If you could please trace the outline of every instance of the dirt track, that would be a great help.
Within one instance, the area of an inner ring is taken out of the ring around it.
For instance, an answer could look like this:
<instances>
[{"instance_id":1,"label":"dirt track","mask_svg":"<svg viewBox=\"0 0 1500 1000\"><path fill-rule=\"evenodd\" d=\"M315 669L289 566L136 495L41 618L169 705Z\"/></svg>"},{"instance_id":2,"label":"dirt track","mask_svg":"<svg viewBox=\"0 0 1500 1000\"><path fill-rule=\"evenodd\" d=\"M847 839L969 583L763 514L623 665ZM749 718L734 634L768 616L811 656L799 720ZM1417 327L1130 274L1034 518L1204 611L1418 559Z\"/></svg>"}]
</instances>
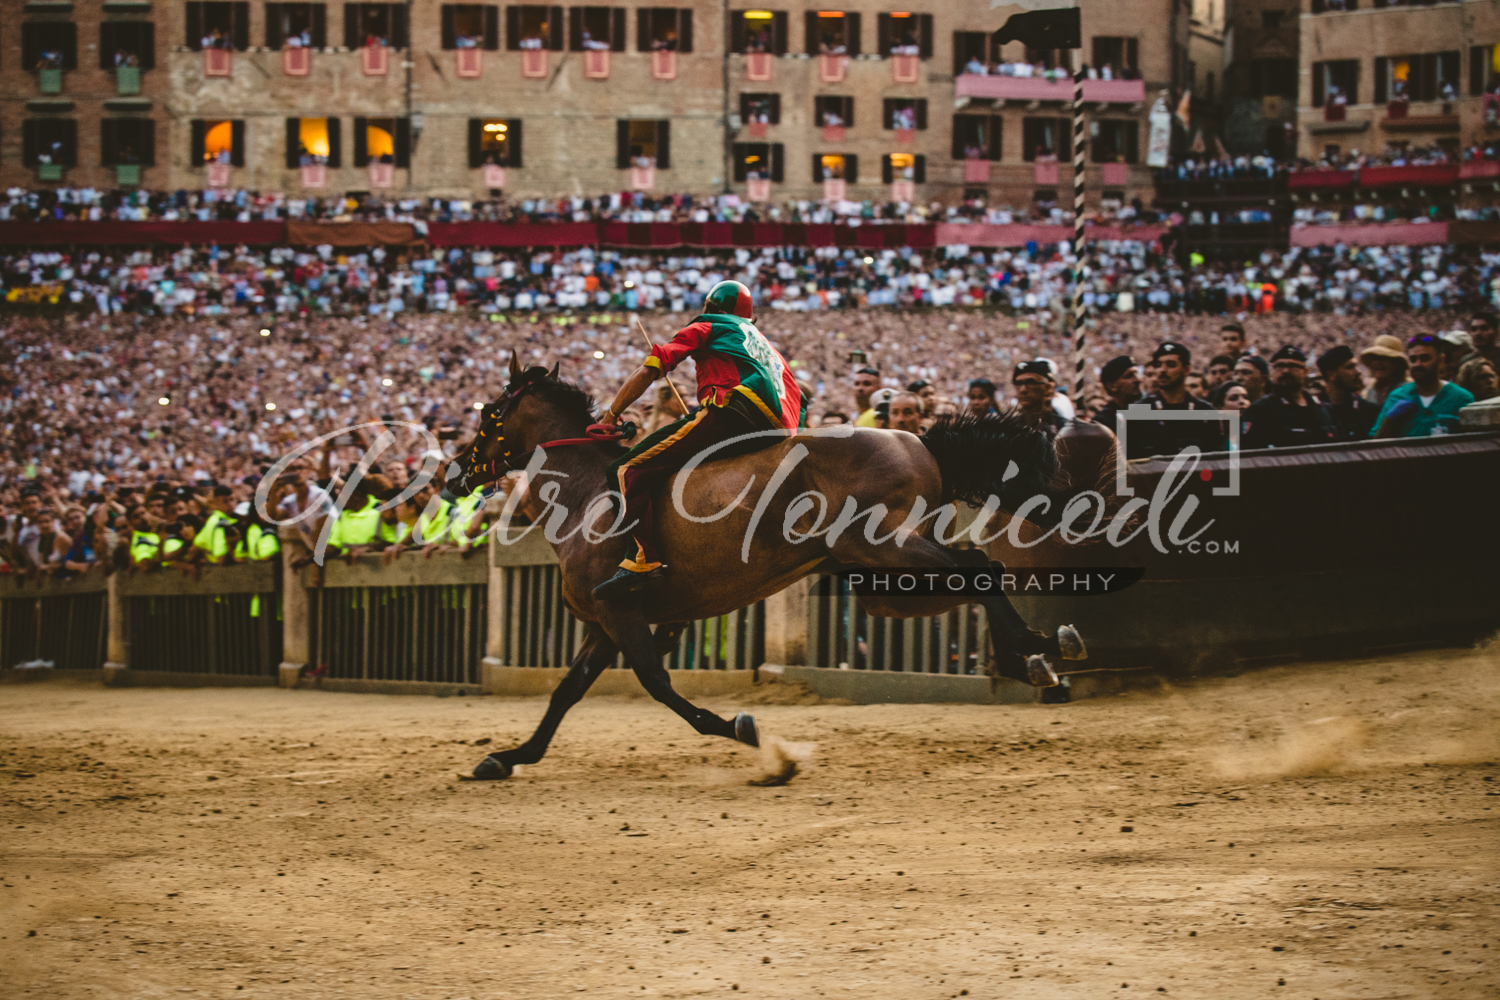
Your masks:
<instances>
[{"instance_id":1,"label":"dirt track","mask_svg":"<svg viewBox=\"0 0 1500 1000\"><path fill-rule=\"evenodd\" d=\"M1126 997L1143 994L1209 998L1490 997L1500 995L1497 871L1497 661L1493 653L1425 652L1372 661L1275 668L1169 690L1049 707L761 705L762 730L819 744L805 773L786 788L747 787L755 752L698 736L649 700L591 699L572 714L548 760L502 785L454 782L485 751L462 741L509 741L529 731L543 703L248 690L110 690L58 682L0 687L3 886L0 890L0 995L54 998L208 996L419 998L748 995L770 998Z\"/></svg>"}]
</instances>

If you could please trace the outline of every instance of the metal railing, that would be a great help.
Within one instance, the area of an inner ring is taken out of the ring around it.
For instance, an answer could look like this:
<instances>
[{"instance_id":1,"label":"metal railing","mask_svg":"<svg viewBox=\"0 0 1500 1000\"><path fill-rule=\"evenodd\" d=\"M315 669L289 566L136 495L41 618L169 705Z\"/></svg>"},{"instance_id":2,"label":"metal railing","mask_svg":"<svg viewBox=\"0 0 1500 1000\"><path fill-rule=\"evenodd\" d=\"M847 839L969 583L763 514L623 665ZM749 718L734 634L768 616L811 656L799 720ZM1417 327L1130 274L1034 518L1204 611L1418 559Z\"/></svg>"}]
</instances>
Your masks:
<instances>
[{"instance_id":1,"label":"metal railing","mask_svg":"<svg viewBox=\"0 0 1500 1000\"><path fill-rule=\"evenodd\" d=\"M39 660L51 662L56 669L82 670L98 669L104 660L107 634L107 582L102 572L98 570L67 580L22 581L18 579L0 579L0 669L10 669L20 664Z\"/></svg>"},{"instance_id":2,"label":"metal railing","mask_svg":"<svg viewBox=\"0 0 1500 1000\"><path fill-rule=\"evenodd\" d=\"M988 663L989 653L986 610L979 604L968 604L938 616L903 619L879 618L868 615L853 598L847 581L835 576L820 576L814 581L808 598L807 663L811 665L851 669L943 674L982 675Z\"/></svg>"}]
</instances>

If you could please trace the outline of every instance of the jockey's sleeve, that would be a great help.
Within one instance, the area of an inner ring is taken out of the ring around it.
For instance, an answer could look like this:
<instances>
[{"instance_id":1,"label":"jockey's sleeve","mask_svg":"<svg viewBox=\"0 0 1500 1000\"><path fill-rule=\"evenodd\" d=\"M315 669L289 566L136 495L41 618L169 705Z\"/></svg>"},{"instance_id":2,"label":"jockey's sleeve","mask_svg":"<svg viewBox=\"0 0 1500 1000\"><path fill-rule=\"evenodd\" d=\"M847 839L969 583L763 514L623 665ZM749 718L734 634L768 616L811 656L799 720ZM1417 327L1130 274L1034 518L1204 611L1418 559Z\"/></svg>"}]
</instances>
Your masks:
<instances>
[{"instance_id":1,"label":"jockey's sleeve","mask_svg":"<svg viewBox=\"0 0 1500 1000\"><path fill-rule=\"evenodd\" d=\"M653 346L650 354L642 363L648 367L652 367L664 372L670 372L684 359L704 345L711 336L712 326L707 322L696 322L680 330L669 343Z\"/></svg>"}]
</instances>

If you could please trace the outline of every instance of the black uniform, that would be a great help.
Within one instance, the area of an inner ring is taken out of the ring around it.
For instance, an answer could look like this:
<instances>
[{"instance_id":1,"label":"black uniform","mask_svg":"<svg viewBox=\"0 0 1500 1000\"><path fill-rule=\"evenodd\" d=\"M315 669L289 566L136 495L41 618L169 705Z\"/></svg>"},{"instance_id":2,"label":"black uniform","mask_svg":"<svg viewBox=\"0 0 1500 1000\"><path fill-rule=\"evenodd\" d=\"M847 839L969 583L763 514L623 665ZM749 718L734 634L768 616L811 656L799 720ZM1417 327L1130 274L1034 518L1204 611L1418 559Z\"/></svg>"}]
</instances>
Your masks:
<instances>
[{"instance_id":1,"label":"black uniform","mask_svg":"<svg viewBox=\"0 0 1500 1000\"><path fill-rule=\"evenodd\" d=\"M1337 440L1344 441L1366 440L1382 407L1355 395L1346 404L1337 404L1325 399L1323 403L1328 407L1338 431Z\"/></svg>"},{"instance_id":2,"label":"black uniform","mask_svg":"<svg viewBox=\"0 0 1500 1000\"><path fill-rule=\"evenodd\" d=\"M1093 421L1097 424L1106 428L1112 433L1117 433L1117 414L1125 408L1112 402L1102 408L1095 414Z\"/></svg>"},{"instance_id":3,"label":"black uniform","mask_svg":"<svg viewBox=\"0 0 1500 1000\"><path fill-rule=\"evenodd\" d=\"M1202 420L1154 420L1137 418L1127 407L1125 411L1130 417L1126 437L1127 459L1135 459L1153 456L1174 457L1188 446L1196 446L1202 453L1222 451L1227 449L1227 431L1224 421ZM1133 405L1145 405L1154 410L1173 411L1214 411L1214 406L1189 394L1183 403L1174 404L1166 402L1160 395L1152 393Z\"/></svg>"},{"instance_id":4,"label":"black uniform","mask_svg":"<svg viewBox=\"0 0 1500 1000\"><path fill-rule=\"evenodd\" d=\"M1263 397L1249 407L1244 416L1242 447L1247 450L1327 443L1340 440L1339 429L1328 406L1307 395L1308 405L1301 406L1274 393Z\"/></svg>"}]
</instances>

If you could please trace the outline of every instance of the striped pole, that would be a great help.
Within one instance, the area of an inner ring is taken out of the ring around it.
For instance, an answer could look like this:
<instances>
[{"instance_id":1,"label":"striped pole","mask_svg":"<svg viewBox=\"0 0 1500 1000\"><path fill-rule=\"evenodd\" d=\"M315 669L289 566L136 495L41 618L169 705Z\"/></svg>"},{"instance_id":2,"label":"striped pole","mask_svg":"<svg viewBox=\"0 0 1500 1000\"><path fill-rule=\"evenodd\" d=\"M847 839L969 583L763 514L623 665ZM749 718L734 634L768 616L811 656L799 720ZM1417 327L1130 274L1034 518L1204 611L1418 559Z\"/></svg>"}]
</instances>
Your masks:
<instances>
[{"instance_id":1,"label":"striped pole","mask_svg":"<svg viewBox=\"0 0 1500 1000\"><path fill-rule=\"evenodd\" d=\"M1074 53L1073 144L1073 165L1074 251L1077 261L1074 271L1073 316L1073 327L1075 354L1075 373L1074 402L1081 406L1085 379L1085 315L1083 301L1084 257L1085 162L1086 142L1084 118L1082 51L1078 50Z\"/></svg>"}]
</instances>

